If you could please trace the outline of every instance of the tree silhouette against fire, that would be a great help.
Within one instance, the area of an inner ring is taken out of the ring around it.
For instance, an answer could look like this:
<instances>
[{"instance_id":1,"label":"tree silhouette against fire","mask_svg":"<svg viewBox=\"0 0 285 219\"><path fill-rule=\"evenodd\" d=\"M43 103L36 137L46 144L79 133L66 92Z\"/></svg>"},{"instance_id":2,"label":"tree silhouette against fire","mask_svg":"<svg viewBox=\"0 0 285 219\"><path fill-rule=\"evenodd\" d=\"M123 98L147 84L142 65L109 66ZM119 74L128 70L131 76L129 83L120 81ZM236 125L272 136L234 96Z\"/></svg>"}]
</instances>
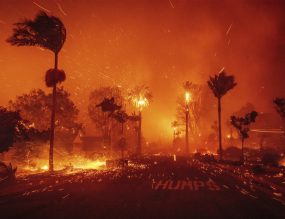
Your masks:
<instances>
[{"instance_id":1,"label":"tree silhouette against fire","mask_svg":"<svg viewBox=\"0 0 285 219\"><path fill-rule=\"evenodd\" d=\"M231 123L237 130L241 139L242 143L241 157L241 161L244 162L244 140L248 138L250 129L249 127L251 123L254 123L258 114L256 111L251 111L253 112L248 113L243 117L231 116Z\"/></svg>"}]
</instances>

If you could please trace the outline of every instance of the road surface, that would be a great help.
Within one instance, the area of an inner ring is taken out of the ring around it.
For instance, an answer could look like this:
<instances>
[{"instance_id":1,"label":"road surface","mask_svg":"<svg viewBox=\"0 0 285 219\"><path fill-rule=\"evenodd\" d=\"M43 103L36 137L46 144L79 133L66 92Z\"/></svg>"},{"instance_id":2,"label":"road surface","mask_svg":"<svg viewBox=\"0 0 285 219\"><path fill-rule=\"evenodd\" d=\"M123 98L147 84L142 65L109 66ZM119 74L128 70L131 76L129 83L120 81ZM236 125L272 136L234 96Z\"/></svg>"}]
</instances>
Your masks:
<instances>
[{"instance_id":1,"label":"road surface","mask_svg":"<svg viewBox=\"0 0 285 219\"><path fill-rule=\"evenodd\" d=\"M218 165L201 163L201 162L179 158L175 161L167 157L151 157L124 169L108 170L92 170L69 172L58 172L52 175L45 173L26 176L20 176L15 184L0 187L0 219L20 218L22 219L29 218L41 219L50 218L133 218L232 218L254 218L263 219L284 218L285 212L285 194L275 188L270 188L250 180L240 175L225 169Z\"/></svg>"}]
</instances>

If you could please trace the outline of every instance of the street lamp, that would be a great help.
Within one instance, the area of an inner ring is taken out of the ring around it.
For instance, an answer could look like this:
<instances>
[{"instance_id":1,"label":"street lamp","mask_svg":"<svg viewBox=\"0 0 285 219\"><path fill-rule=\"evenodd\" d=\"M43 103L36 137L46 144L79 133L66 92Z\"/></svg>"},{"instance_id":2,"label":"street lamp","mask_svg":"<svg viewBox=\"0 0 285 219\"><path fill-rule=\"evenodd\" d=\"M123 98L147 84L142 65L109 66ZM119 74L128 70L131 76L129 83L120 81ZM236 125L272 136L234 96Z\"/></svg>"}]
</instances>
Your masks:
<instances>
[{"instance_id":1,"label":"street lamp","mask_svg":"<svg viewBox=\"0 0 285 219\"><path fill-rule=\"evenodd\" d=\"M185 151L187 156L189 153L189 135L188 131L189 127L188 128L189 124L189 104L191 100L191 93L188 91L186 91L185 94L185 111L186 123L185 140L185 147L186 145Z\"/></svg>"}]
</instances>

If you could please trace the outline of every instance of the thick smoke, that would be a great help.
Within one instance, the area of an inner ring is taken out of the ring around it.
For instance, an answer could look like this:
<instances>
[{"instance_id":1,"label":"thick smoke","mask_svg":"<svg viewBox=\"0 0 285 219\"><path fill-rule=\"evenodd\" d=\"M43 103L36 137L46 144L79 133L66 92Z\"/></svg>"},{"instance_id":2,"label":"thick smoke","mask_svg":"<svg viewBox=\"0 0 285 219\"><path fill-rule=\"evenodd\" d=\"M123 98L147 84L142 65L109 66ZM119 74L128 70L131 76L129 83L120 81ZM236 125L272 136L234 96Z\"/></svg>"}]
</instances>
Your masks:
<instances>
[{"instance_id":1,"label":"thick smoke","mask_svg":"<svg viewBox=\"0 0 285 219\"><path fill-rule=\"evenodd\" d=\"M153 102L144 113L143 127L145 135L151 139L171 137L171 130L170 123L175 117L176 99L182 83L187 80L204 84L210 75L217 73L224 67L229 74L234 74L238 83L237 87L223 99L224 119L248 102L253 103L258 111L272 111L272 99L276 96L284 96L285 35L284 1L240 0L198 0L166 0L116 1L83 1L60 1L60 7L55 1L38 1L38 6L27 0L19 1L1 1L0 2L0 57L1 69L0 78L2 86L0 93L0 104L5 106L9 99L28 91L33 88L44 88L44 72L52 66L52 56L49 52L34 48L18 48L9 46L4 40L11 34L12 24L24 17L33 17L39 9L39 5L50 11L62 19L66 25L68 32L67 42L60 57L60 68L64 69L67 74L67 81L64 83L81 110L81 119L88 122L87 113L88 98L90 91L100 85L121 85L125 90L134 83L146 83L152 88L154 98ZM216 119L213 111L211 118L205 118L211 122Z\"/></svg>"}]
</instances>

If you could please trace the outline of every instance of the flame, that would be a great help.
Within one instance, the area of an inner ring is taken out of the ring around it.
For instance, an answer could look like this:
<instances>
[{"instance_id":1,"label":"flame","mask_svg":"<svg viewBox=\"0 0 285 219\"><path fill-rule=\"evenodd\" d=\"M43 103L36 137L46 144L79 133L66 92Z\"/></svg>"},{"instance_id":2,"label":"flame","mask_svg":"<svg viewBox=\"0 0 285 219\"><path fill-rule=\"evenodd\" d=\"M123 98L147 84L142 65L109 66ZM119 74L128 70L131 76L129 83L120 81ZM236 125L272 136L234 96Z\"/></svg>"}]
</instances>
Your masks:
<instances>
[{"instance_id":1,"label":"flame","mask_svg":"<svg viewBox=\"0 0 285 219\"><path fill-rule=\"evenodd\" d=\"M192 96L190 92L186 91L185 94L185 99L186 105L187 103L188 105L191 100Z\"/></svg>"},{"instance_id":2,"label":"flame","mask_svg":"<svg viewBox=\"0 0 285 219\"><path fill-rule=\"evenodd\" d=\"M134 98L133 101L134 104L136 108L138 108L141 112L143 109L143 108L147 107L149 104L149 102L147 98L140 95L139 98Z\"/></svg>"},{"instance_id":3,"label":"flame","mask_svg":"<svg viewBox=\"0 0 285 219\"><path fill-rule=\"evenodd\" d=\"M48 165L44 165L39 168L42 170L48 170Z\"/></svg>"},{"instance_id":4,"label":"flame","mask_svg":"<svg viewBox=\"0 0 285 219\"><path fill-rule=\"evenodd\" d=\"M54 164L54 168L56 171L63 170L69 170L73 171L78 170L96 169L97 170L104 169L106 165L106 160L102 158L103 159L95 159L97 160L88 159L82 156L73 156L68 159L64 159L61 161L55 160ZM20 171L25 172L23 173L36 172L34 173L47 171L49 170L48 161L47 159L43 159L35 158L31 160L33 160L33 164L29 164L25 166L18 166Z\"/></svg>"},{"instance_id":5,"label":"flame","mask_svg":"<svg viewBox=\"0 0 285 219\"><path fill-rule=\"evenodd\" d=\"M91 160L86 161L88 162L81 161L83 162L78 162L74 164L74 168L79 169L100 169L104 166L106 165L106 161L98 160L93 161Z\"/></svg>"}]
</instances>

